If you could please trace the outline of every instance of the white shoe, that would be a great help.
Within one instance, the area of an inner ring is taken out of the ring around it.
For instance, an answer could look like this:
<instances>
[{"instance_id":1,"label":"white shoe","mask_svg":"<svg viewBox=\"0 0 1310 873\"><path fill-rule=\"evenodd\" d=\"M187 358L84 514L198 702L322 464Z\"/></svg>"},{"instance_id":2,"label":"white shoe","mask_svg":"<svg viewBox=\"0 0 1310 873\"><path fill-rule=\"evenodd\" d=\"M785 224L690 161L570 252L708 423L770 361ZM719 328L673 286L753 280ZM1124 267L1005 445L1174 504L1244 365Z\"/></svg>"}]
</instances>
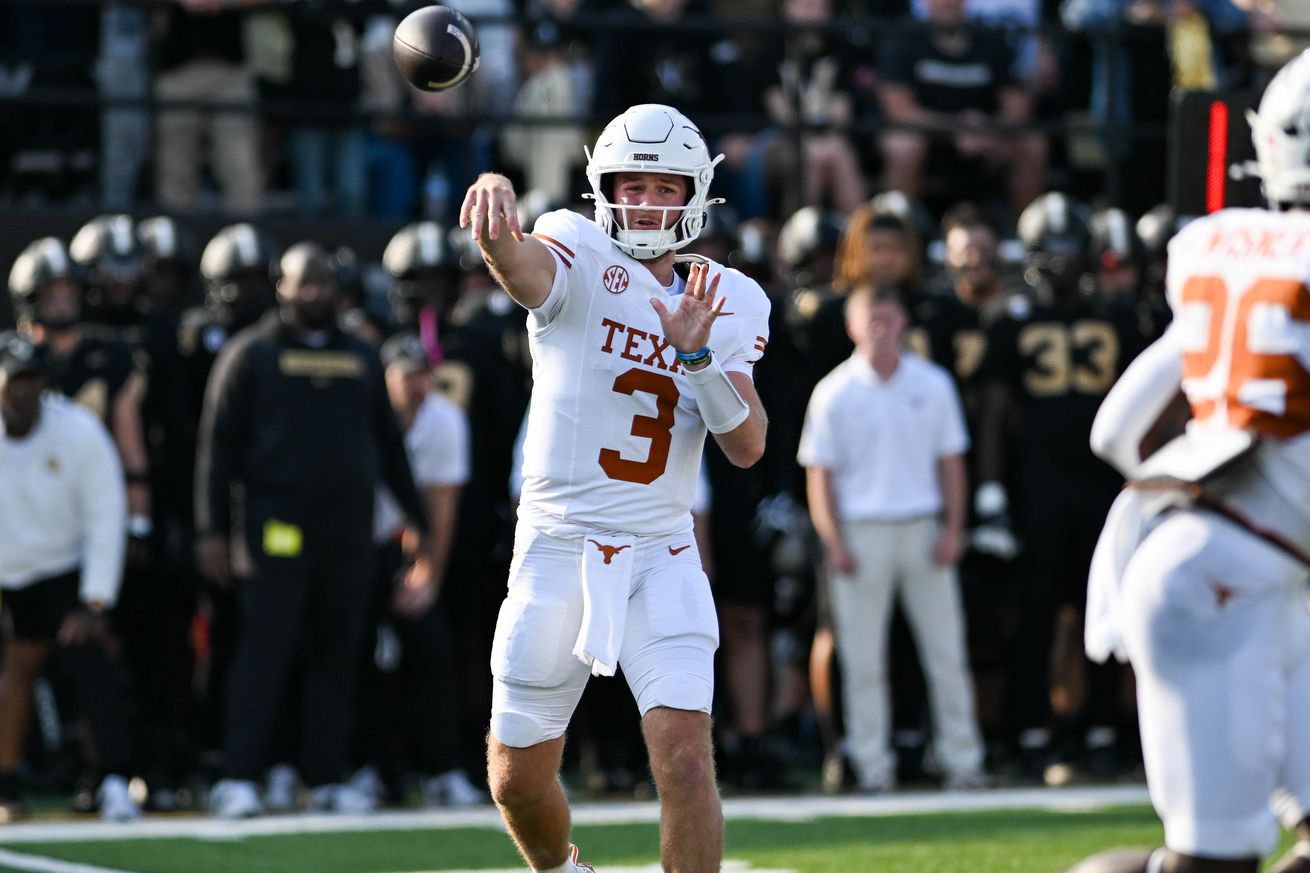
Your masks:
<instances>
[{"instance_id":1,"label":"white shoe","mask_svg":"<svg viewBox=\"0 0 1310 873\"><path fill-rule=\"evenodd\" d=\"M348 785L339 783L320 786L314 789L311 794L311 809L332 814L351 815L362 815L374 812L378 804L372 797Z\"/></svg>"},{"instance_id":2,"label":"white shoe","mask_svg":"<svg viewBox=\"0 0 1310 873\"><path fill-rule=\"evenodd\" d=\"M365 765L355 772L345 785L372 798L380 806L385 799L387 792L386 786L376 769L369 765Z\"/></svg>"},{"instance_id":3,"label":"white shoe","mask_svg":"<svg viewBox=\"0 0 1310 873\"><path fill-rule=\"evenodd\" d=\"M220 819L231 820L249 818L260 815L263 810L258 794L257 787L253 781L224 779L214 785L210 795L210 809L213 816Z\"/></svg>"},{"instance_id":4,"label":"white shoe","mask_svg":"<svg viewBox=\"0 0 1310 873\"><path fill-rule=\"evenodd\" d=\"M422 794L425 805L431 807L447 807L460 808L484 805L489 802L488 797L474 786L463 770L452 770L440 775L423 780Z\"/></svg>"},{"instance_id":5,"label":"white shoe","mask_svg":"<svg viewBox=\"0 0 1310 873\"><path fill-rule=\"evenodd\" d=\"M130 795L128 783L123 777L116 775L105 776L98 789L96 797L100 808L100 816L103 821L122 822L138 819L141 815L140 808Z\"/></svg>"},{"instance_id":6,"label":"white shoe","mask_svg":"<svg viewBox=\"0 0 1310 873\"><path fill-rule=\"evenodd\" d=\"M270 812L291 812L299 807L298 800L300 781L296 770L290 764L282 763L274 766L268 771L264 796L264 805Z\"/></svg>"}]
</instances>

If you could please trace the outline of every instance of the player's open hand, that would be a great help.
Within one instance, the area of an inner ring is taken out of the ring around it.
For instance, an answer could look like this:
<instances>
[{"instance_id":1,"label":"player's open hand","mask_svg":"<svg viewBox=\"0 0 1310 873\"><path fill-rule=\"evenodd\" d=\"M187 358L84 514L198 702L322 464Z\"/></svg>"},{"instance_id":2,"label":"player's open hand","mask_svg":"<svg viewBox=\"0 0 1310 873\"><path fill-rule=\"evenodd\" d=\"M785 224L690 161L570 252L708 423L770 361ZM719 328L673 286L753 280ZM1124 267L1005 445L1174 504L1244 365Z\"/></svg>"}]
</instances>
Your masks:
<instances>
[{"instance_id":1,"label":"player's open hand","mask_svg":"<svg viewBox=\"0 0 1310 873\"><path fill-rule=\"evenodd\" d=\"M665 340L681 353L690 354L708 346L711 327L725 306L725 297L715 297L722 274L716 274L712 279L708 278L709 265L695 262L690 269L686 288L675 311L670 312L661 300L652 297L651 303L660 318Z\"/></svg>"},{"instance_id":2,"label":"player's open hand","mask_svg":"<svg viewBox=\"0 0 1310 873\"><path fill-rule=\"evenodd\" d=\"M479 177L468 189L461 207L459 221L460 227L471 227L472 238L480 244L487 240L498 240L506 232L516 240L522 241L524 237L519 221L516 196L512 185L508 179L500 174L488 173Z\"/></svg>"}]
</instances>

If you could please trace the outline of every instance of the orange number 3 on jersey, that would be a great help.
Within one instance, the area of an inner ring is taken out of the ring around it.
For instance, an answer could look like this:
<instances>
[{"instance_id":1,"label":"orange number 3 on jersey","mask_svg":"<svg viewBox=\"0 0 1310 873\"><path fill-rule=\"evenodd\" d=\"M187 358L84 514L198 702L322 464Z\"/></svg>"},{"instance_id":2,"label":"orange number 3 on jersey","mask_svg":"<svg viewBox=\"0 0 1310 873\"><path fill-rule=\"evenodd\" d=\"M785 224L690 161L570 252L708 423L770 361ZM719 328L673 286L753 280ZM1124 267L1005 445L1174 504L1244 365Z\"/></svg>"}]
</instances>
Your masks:
<instances>
[{"instance_id":1,"label":"orange number 3 on jersey","mask_svg":"<svg viewBox=\"0 0 1310 873\"><path fill-rule=\"evenodd\" d=\"M1252 429L1281 439L1310 431L1310 291L1303 282L1288 278L1261 278L1234 296L1224 279L1217 276L1191 277L1183 286L1181 295L1188 322L1198 308L1205 312L1208 326L1203 335L1192 335L1183 356L1183 387L1198 421L1219 416L1228 426Z\"/></svg>"},{"instance_id":2,"label":"orange number 3 on jersey","mask_svg":"<svg viewBox=\"0 0 1310 873\"><path fill-rule=\"evenodd\" d=\"M635 415L630 432L635 436L650 439L649 452L646 461L635 461L622 458L619 452L605 447L599 453L599 463L609 478L641 484L649 484L665 473L672 441L672 430L675 422L674 411L679 398L679 391L673 379L667 375L634 368L626 371L616 378L612 390L617 393L631 395L635 392L648 393L656 398L656 417Z\"/></svg>"}]
</instances>

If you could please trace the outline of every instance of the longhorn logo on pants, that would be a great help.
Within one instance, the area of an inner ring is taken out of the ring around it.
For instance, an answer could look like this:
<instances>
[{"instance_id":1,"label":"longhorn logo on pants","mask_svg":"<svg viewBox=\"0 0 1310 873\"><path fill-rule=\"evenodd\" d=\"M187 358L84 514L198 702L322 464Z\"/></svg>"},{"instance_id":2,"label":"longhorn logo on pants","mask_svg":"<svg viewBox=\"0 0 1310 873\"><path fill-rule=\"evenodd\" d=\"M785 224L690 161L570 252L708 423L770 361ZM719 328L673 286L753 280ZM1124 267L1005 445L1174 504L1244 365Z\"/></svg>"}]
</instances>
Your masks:
<instances>
[{"instance_id":1,"label":"longhorn logo on pants","mask_svg":"<svg viewBox=\"0 0 1310 873\"><path fill-rule=\"evenodd\" d=\"M597 541L588 539L588 541L597 547L604 557L603 563L607 565L611 564L612 559L620 552L629 547L628 545L618 546L603 544Z\"/></svg>"}]
</instances>

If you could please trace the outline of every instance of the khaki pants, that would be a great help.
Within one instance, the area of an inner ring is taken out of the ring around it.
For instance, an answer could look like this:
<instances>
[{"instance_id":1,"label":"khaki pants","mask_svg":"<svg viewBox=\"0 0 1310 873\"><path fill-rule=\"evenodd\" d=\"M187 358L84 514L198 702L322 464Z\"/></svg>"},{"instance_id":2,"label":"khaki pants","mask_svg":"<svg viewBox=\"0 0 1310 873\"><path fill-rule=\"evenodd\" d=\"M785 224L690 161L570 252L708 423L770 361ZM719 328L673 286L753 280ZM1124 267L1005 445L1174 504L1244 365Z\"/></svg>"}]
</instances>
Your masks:
<instances>
[{"instance_id":1,"label":"khaki pants","mask_svg":"<svg viewBox=\"0 0 1310 873\"><path fill-rule=\"evenodd\" d=\"M838 652L841 659L847 742L862 788L886 787L893 784L896 760L890 746L891 711L887 676L888 638L893 594L899 595L917 646L930 697L936 756L946 774L963 774L981 770L983 752L975 717L973 687L967 662L962 608L955 568L934 565L933 553L940 526L937 519L927 518L899 522L865 521L843 523L843 536L857 563L855 575L833 575L829 582Z\"/></svg>"},{"instance_id":2,"label":"khaki pants","mask_svg":"<svg viewBox=\"0 0 1310 873\"><path fill-rule=\"evenodd\" d=\"M241 111L200 111L187 109L159 112L156 155L158 198L165 209L192 210L197 207L200 177L200 141L202 133L207 137L212 168L221 189L224 207L231 212L250 213L259 209L264 191L263 176L258 155L259 122L257 116ZM252 75L242 67L218 61L202 59L161 74L156 78L155 93L158 100L209 100L236 103L236 109L254 108L255 90Z\"/></svg>"}]
</instances>

